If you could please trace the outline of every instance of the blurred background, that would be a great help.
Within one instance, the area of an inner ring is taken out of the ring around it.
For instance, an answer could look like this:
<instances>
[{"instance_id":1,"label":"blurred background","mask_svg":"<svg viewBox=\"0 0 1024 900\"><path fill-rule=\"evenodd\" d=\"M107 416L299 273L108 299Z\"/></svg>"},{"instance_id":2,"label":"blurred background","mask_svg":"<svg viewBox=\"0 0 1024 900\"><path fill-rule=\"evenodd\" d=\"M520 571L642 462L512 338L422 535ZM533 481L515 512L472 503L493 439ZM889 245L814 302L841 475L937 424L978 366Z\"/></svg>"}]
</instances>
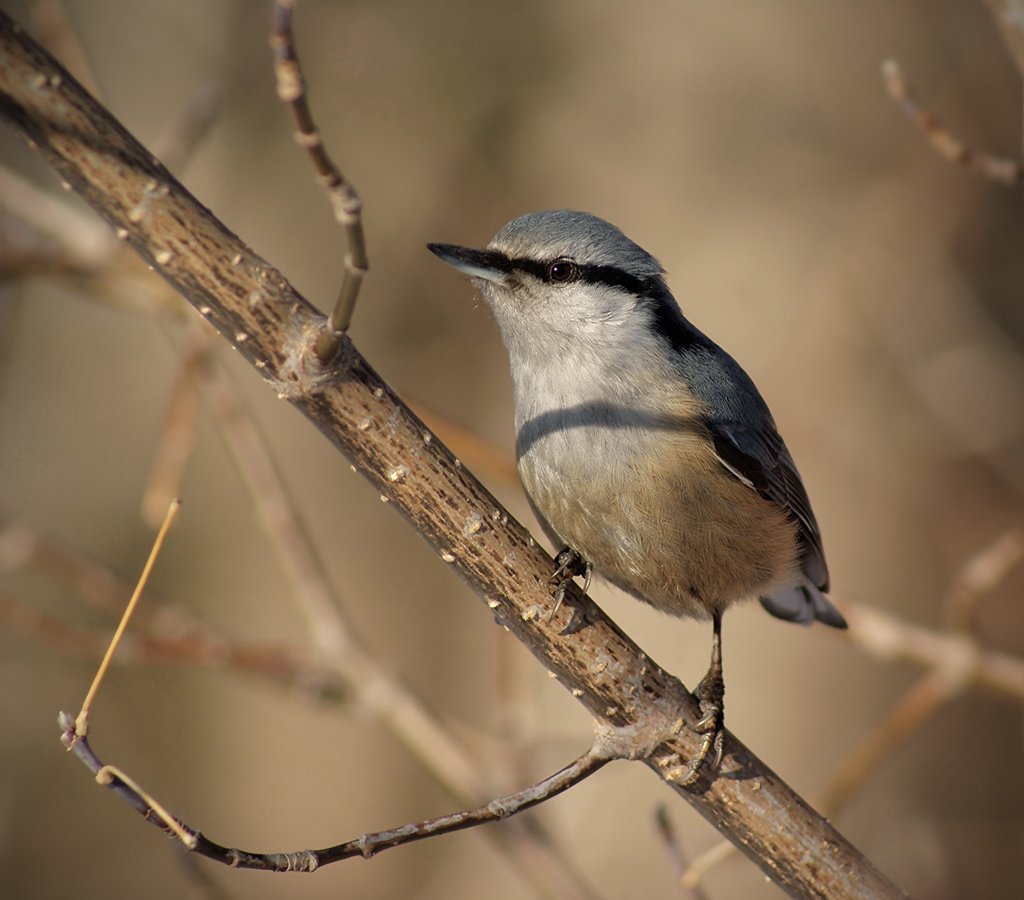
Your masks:
<instances>
[{"instance_id":1,"label":"blurred background","mask_svg":"<svg viewBox=\"0 0 1024 900\"><path fill-rule=\"evenodd\" d=\"M428 240L483 245L509 218L542 208L584 208L613 222L660 259L686 315L739 359L761 388L800 467L823 531L836 597L942 633L969 574L992 571L991 547L1011 549L962 633L968 645L1022 659L1024 567L1017 568L1024 492L1024 231L1020 194L944 161L887 96L879 66L896 57L924 102L971 146L1012 157L1021 153L1021 80L983 3L946 0L828 4L812 1L516 3L303 2L295 26L316 119L336 160L361 193L371 266L350 333L362 352L515 514L535 527L513 477L511 388L499 335L470 286L424 250ZM93 782L58 744L57 709L78 710L112 615L82 601L100 577L66 569L69 550L130 581L142 567L154 530L140 512L173 397L180 423L182 348L195 345L197 316L109 240L104 228L7 129L1 130L0 240L8 266L0 288L0 708L0 880L8 897L494 897L681 897L677 862L655 830L655 809L665 803L680 850L691 863L720 838L641 765L615 764L532 814L547 862L476 829L332 866L307 877L231 871L202 860L186 869L179 849ZM464 806L356 686L322 692L302 676L279 682L226 663L228 644L288 646L298 660L314 660L314 639L205 394L181 488L184 508L155 572L145 631L165 640L206 627L223 642L203 665L183 665L135 642L112 672L93 712L93 746L213 840L254 851L315 848ZM834 814L839 829L905 889L920 898L1024 897L1024 778L1020 699L972 686L930 706L911 694L926 670L870 652L852 636L782 624L754 605L729 612L725 627L729 727L811 803L826 799L841 763L898 707L905 736ZM351 625L378 671L415 687L414 696L473 765L485 799L537 781L585 750L589 718L321 436L224 347L215 356L270 449ZM344 242L274 90L268 45L269 5L251 0L3 2L2 6L93 84L122 124L151 148L175 134L199 92L215 85L222 103L207 135L173 168L187 188L324 310L340 285ZM711 629L658 615L598 582L591 593L652 657L692 686L705 670ZM779 897L753 864L734 854L704 876L707 898ZM64 254L69 242L104 275L16 262ZM63 221L42 198L81 214L82 227L45 227Z\"/></svg>"}]
</instances>

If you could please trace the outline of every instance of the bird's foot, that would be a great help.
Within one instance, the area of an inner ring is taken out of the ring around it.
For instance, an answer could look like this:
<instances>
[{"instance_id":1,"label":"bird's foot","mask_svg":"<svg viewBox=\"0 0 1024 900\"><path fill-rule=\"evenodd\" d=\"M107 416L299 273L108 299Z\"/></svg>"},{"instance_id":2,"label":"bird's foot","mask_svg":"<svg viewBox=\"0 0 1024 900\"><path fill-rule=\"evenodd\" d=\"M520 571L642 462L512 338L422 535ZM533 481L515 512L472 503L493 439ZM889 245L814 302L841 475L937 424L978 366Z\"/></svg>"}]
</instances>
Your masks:
<instances>
[{"instance_id":1,"label":"bird's foot","mask_svg":"<svg viewBox=\"0 0 1024 900\"><path fill-rule=\"evenodd\" d=\"M565 547L555 557L556 568L551 578L551 582L555 585L554 596L556 603L548 618L549 623L554 617L563 603L567 587L572 582L574 578L580 575L584 576L583 592L586 593L590 585L592 573L592 566L585 561L579 552L569 547ZM584 618L578 610L574 609L570 621L562 631L561 634L571 634L579 630L584 622Z\"/></svg>"},{"instance_id":2,"label":"bird's foot","mask_svg":"<svg viewBox=\"0 0 1024 900\"><path fill-rule=\"evenodd\" d=\"M703 770L713 776L717 771L723 758L725 729L724 724L724 682L721 670L712 666L693 692L698 701L701 716L692 728L702 736L700 747L688 764L685 774L677 781L684 786L689 786L698 780Z\"/></svg>"}]
</instances>

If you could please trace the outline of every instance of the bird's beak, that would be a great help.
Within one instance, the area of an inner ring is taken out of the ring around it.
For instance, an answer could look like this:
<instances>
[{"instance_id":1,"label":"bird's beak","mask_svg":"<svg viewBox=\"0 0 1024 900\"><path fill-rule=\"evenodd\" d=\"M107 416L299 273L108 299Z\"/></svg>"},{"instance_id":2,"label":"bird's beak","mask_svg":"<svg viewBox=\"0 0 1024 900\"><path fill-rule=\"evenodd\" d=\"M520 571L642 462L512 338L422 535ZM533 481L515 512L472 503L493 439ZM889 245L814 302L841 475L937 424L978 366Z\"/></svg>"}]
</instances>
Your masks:
<instances>
[{"instance_id":1,"label":"bird's beak","mask_svg":"<svg viewBox=\"0 0 1024 900\"><path fill-rule=\"evenodd\" d=\"M442 260L473 279L479 279L499 284L505 283L509 265L507 257L495 251L472 249L450 244L430 243L427 248Z\"/></svg>"}]
</instances>

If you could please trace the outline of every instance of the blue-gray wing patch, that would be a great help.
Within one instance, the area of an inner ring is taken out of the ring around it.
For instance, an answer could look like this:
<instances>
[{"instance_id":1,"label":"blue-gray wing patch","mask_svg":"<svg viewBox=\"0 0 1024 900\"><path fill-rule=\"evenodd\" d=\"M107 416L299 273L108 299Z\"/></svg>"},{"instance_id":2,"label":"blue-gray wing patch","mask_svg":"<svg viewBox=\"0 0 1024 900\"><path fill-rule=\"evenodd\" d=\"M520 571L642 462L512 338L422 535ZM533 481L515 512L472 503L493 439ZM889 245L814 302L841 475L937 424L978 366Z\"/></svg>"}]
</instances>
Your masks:
<instances>
[{"instance_id":1,"label":"blue-gray wing patch","mask_svg":"<svg viewBox=\"0 0 1024 900\"><path fill-rule=\"evenodd\" d=\"M820 532L805 489L790 454L778 432L772 425L753 431L731 423L709 423L717 456L724 467L742 482L789 512L799 525L799 537L804 553L804 571L810 581L822 591L828 591L829 577L824 558Z\"/></svg>"}]
</instances>

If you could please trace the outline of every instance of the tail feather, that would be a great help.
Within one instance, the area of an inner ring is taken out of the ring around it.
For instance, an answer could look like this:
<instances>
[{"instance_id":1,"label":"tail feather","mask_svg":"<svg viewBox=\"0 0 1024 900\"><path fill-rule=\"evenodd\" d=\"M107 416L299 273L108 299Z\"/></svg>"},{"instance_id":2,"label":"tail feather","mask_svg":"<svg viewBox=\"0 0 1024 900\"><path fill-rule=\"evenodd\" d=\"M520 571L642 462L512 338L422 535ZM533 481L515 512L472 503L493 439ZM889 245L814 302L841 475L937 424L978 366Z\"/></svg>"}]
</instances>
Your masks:
<instances>
[{"instance_id":1,"label":"tail feather","mask_svg":"<svg viewBox=\"0 0 1024 900\"><path fill-rule=\"evenodd\" d=\"M784 620L809 625L815 620L835 628L844 629L848 627L844 618L824 594L809 582L776 591L770 596L759 598L762 605L770 614Z\"/></svg>"}]
</instances>

